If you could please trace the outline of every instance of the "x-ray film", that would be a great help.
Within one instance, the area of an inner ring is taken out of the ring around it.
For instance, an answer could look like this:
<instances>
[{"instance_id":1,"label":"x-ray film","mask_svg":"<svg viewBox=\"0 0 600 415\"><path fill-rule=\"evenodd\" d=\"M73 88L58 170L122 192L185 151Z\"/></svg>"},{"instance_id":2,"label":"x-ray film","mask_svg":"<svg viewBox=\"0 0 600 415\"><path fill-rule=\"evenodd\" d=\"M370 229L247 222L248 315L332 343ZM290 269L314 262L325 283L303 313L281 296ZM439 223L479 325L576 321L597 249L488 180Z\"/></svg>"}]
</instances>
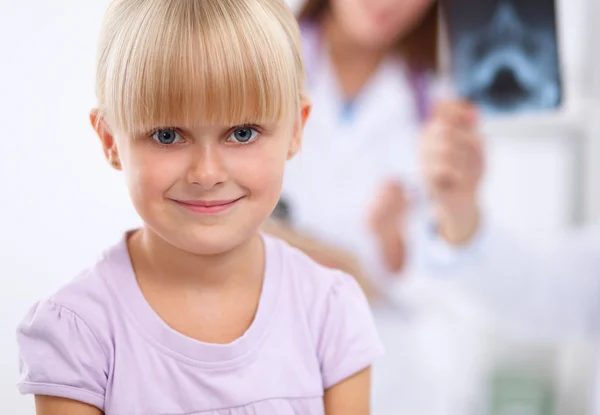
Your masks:
<instances>
[{"instance_id":1,"label":"x-ray film","mask_svg":"<svg viewBox=\"0 0 600 415\"><path fill-rule=\"evenodd\" d=\"M487 113L515 113L550 110L560 106L562 98L562 91L558 52L555 5L554 0L444 0L444 5L451 50L451 66L453 82L459 95L475 102Z\"/></svg>"}]
</instances>

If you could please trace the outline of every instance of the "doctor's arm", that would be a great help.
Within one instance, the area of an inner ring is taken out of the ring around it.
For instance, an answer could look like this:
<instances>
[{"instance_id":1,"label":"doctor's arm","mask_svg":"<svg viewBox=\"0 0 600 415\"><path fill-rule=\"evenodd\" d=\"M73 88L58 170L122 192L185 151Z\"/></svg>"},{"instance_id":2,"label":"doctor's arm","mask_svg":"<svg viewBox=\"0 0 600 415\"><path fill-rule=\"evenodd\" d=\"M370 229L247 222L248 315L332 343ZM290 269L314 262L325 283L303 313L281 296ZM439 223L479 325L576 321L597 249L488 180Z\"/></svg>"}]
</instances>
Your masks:
<instances>
[{"instance_id":1,"label":"doctor's arm","mask_svg":"<svg viewBox=\"0 0 600 415\"><path fill-rule=\"evenodd\" d=\"M460 101L450 101L439 104L426 124L422 136L421 165L424 171L430 195L443 209L437 209L438 229L453 243L461 244L470 240L478 226L478 211L475 196L482 168L483 153L480 139L476 131L477 121L475 109L471 104ZM403 227L404 218L409 204L401 184L393 180L388 180L378 189L369 213L369 221L370 229L380 249L380 255L389 273L397 273L404 268L407 250L405 245L406 237ZM455 182L461 183L458 187Z\"/></svg>"},{"instance_id":2,"label":"doctor's arm","mask_svg":"<svg viewBox=\"0 0 600 415\"><path fill-rule=\"evenodd\" d=\"M551 242L536 243L523 240L484 223L480 227L472 240L465 244L457 245L450 242L440 234L432 234L429 241L425 243L427 251L418 261L415 272L431 277L440 277L455 284L473 299L514 328L544 335L582 335L597 334L600 327L599 313L600 309L600 276L597 271L598 251L592 253L589 237L577 231ZM596 235L592 244L600 246L600 235Z\"/></svg>"},{"instance_id":3,"label":"doctor's arm","mask_svg":"<svg viewBox=\"0 0 600 415\"><path fill-rule=\"evenodd\" d=\"M451 278L500 315L536 331L555 332L585 330L593 311L600 302L595 299L599 292L599 283L592 266L587 265L594 258L586 247L586 241L580 237L566 238L552 245L535 247L482 223L477 193L484 166L482 140L476 133L473 109L467 104L460 106L442 105L437 108L437 117L426 127L422 145L422 165L428 190L434 204L434 218L436 230L422 240L425 245L418 249L424 254L417 272L431 275L440 274L446 278ZM451 128L439 120L453 120Z\"/></svg>"},{"instance_id":4,"label":"doctor's arm","mask_svg":"<svg viewBox=\"0 0 600 415\"><path fill-rule=\"evenodd\" d=\"M349 252L327 244L307 235L297 231L279 219L273 218L269 218L263 225L262 230L266 233L283 240L292 246L302 251L310 257L316 262L326 267L340 270L354 277L367 297L371 299L376 298L376 291L368 278L365 274L357 258Z\"/></svg>"}]
</instances>

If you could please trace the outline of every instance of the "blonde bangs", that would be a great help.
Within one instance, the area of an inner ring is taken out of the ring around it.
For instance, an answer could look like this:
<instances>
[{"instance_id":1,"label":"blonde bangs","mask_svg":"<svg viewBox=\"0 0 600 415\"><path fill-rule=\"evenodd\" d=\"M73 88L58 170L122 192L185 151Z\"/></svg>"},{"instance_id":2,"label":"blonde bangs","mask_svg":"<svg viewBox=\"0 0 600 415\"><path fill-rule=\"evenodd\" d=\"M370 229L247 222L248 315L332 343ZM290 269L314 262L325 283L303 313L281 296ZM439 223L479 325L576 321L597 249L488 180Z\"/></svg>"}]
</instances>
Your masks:
<instances>
[{"instance_id":1,"label":"blonde bangs","mask_svg":"<svg viewBox=\"0 0 600 415\"><path fill-rule=\"evenodd\" d=\"M291 11L279 0L115 0L108 11L100 47L97 82L98 107L112 128L129 133L142 133L158 127L205 124L234 125L249 123L275 122L291 115L298 106L304 91L304 70L301 57L299 31Z\"/></svg>"}]
</instances>

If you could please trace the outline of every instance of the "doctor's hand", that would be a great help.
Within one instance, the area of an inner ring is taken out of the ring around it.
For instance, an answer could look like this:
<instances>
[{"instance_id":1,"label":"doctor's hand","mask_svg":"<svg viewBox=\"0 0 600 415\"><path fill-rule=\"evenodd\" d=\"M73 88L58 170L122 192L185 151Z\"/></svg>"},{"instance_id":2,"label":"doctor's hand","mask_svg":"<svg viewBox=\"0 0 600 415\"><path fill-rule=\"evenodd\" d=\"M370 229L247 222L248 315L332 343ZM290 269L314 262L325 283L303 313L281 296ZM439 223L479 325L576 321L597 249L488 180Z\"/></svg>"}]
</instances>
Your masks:
<instances>
[{"instance_id":1,"label":"doctor's hand","mask_svg":"<svg viewBox=\"0 0 600 415\"><path fill-rule=\"evenodd\" d=\"M446 101L438 104L430 120L426 124L422 136L421 166L423 170L427 189L433 201L437 225L441 236L450 243L456 245L467 244L477 231L479 224L478 188L484 171L484 155L482 139L477 130L478 118L476 106L464 101Z\"/></svg>"},{"instance_id":2,"label":"doctor's hand","mask_svg":"<svg viewBox=\"0 0 600 415\"><path fill-rule=\"evenodd\" d=\"M405 261L405 242L404 231L402 227L402 222L407 211L408 203L404 189L400 183L395 180L387 180L378 190L374 202L369 211L368 221L370 229L375 236L379 245L386 267L390 272L397 273L403 269Z\"/></svg>"}]
</instances>

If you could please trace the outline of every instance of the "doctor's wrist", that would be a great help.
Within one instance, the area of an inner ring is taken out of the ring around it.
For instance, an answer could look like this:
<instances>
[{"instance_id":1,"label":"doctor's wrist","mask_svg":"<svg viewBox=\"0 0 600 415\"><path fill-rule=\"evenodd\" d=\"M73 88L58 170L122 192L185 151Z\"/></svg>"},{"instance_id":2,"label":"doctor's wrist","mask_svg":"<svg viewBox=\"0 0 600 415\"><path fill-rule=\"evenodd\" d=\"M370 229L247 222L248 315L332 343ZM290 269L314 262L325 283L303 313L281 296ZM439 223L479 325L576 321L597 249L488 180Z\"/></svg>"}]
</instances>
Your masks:
<instances>
[{"instance_id":1,"label":"doctor's wrist","mask_svg":"<svg viewBox=\"0 0 600 415\"><path fill-rule=\"evenodd\" d=\"M480 213L478 207L476 205L452 214L444 213L437 214L437 228L440 236L448 243L455 246L462 246L468 244L477 233L480 225Z\"/></svg>"}]
</instances>

